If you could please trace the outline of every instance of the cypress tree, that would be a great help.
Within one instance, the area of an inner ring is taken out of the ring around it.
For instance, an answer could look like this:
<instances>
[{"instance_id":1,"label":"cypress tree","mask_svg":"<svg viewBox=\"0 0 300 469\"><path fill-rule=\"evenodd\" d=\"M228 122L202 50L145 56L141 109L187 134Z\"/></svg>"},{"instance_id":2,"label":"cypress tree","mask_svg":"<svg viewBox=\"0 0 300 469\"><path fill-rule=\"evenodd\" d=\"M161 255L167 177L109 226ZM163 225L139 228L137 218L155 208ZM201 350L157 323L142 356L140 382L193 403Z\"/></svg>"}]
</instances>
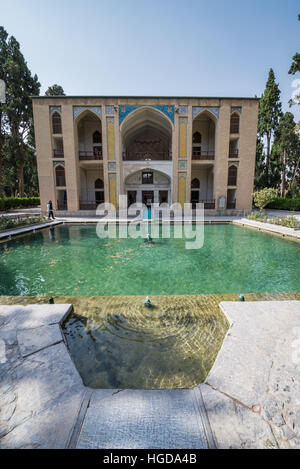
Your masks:
<instances>
[{"instance_id":1,"label":"cypress tree","mask_svg":"<svg viewBox=\"0 0 300 469\"><path fill-rule=\"evenodd\" d=\"M279 120L282 114L282 106L280 100L280 93L279 86L275 80L275 75L273 69L270 69L268 78L265 90L261 98L259 106L258 127L258 134L260 139L266 138L266 164L265 168L266 180L266 185L271 186L271 179L270 175L271 169L271 147L272 139L277 128Z\"/></svg>"}]
</instances>

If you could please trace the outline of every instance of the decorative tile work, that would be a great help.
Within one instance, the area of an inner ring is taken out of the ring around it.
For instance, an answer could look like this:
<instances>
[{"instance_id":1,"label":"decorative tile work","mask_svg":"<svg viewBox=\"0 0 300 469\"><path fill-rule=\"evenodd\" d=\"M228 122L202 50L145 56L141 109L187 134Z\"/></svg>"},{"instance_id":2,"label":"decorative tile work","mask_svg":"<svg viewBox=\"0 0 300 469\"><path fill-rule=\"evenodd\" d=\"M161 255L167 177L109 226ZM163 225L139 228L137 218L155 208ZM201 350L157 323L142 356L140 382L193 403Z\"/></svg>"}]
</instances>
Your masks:
<instances>
[{"instance_id":1,"label":"decorative tile work","mask_svg":"<svg viewBox=\"0 0 300 469\"><path fill-rule=\"evenodd\" d=\"M179 170L186 170L187 168L187 161L183 160L185 161L179 161Z\"/></svg>"},{"instance_id":2,"label":"decorative tile work","mask_svg":"<svg viewBox=\"0 0 300 469\"><path fill-rule=\"evenodd\" d=\"M49 106L49 110L50 114L51 114L56 111L57 112L61 113L61 106Z\"/></svg>"},{"instance_id":3,"label":"decorative tile work","mask_svg":"<svg viewBox=\"0 0 300 469\"><path fill-rule=\"evenodd\" d=\"M74 106L73 108L73 112L74 120L83 112L87 110L88 110L94 113L101 119L102 117L102 110L101 106L93 106L89 107L81 106Z\"/></svg>"},{"instance_id":4,"label":"decorative tile work","mask_svg":"<svg viewBox=\"0 0 300 469\"><path fill-rule=\"evenodd\" d=\"M114 115L115 111L115 107L113 105L110 105L106 106L106 114L109 115Z\"/></svg>"},{"instance_id":5,"label":"decorative tile work","mask_svg":"<svg viewBox=\"0 0 300 469\"><path fill-rule=\"evenodd\" d=\"M178 185L179 185L178 189L179 195L178 200L183 210L184 206L184 204L186 200L186 173L179 173L179 180Z\"/></svg>"},{"instance_id":6,"label":"decorative tile work","mask_svg":"<svg viewBox=\"0 0 300 469\"><path fill-rule=\"evenodd\" d=\"M116 163L114 162L109 162L108 165L108 170L111 171L116 171Z\"/></svg>"},{"instance_id":7,"label":"decorative tile work","mask_svg":"<svg viewBox=\"0 0 300 469\"><path fill-rule=\"evenodd\" d=\"M61 165L61 166L65 167L65 162L63 161L53 161L53 166L54 168L59 165Z\"/></svg>"},{"instance_id":8,"label":"decorative tile work","mask_svg":"<svg viewBox=\"0 0 300 469\"><path fill-rule=\"evenodd\" d=\"M186 118L180 118L179 121L179 158L183 157L183 158L187 156L187 129L188 119Z\"/></svg>"},{"instance_id":9,"label":"decorative tile work","mask_svg":"<svg viewBox=\"0 0 300 469\"><path fill-rule=\"evenodd\" d=\"M126 105L122 105L120 106L119 107L119 120L120 126L123 121L129 114L137 109L145 107L148 107L156 109L162 112L163 113L174 123L174 105Z\"/></svg>"},{"instance_id":10,"label":"decorative tile work","mask_svg":"<svg viewBox=\"0 0 300 469\"><path fill-rule=\"evenodd\" d=\"M114 123L114 118L112 117L107 117L107 135L108 155L108 159L113 160L115 159L115 142Z\"/></svg>"},{"instance_id":11,"label":"decorative tile work","mask_svg":"<svg viewBox=\"0 0 300 469\"><path fill-rule=\"evenodd\" d=\"M206 106L208 107L193 107L192 113L193 119L201 112L206 110L212 113L218 118L219 118L219 107L212 107Z\"/></svg>"},{"instance_id":12,"label":"decorative tile work","mask_svg":"<svg viewBox=\"0 0 300 469\"><path fill-rule=\"evenodd\" d=\"M239 166L240 164L240 162L238 161L232 161L228 162L228 164L229 168L232 164L233 165Z\"/></svg>"},{"instance_id":13,"label":"decorative tile work","mask_svg":"<svg viewBox=\"0 0 300 469\"><path fill-rule=\"evenodd\" d=\"M242 107L232 107L231 109L231 113L238 112L240 114L242 114Z\"/></svg>"},{"instance_id":14,"label":"decorative tile work","mask_svg":"<svg viewBox=\"0 0 300 469\"><path fill-rule=\"evenodd\" d=\"M116 175L114 174L109 174L109 199L110 203L114 205L116 208Z\"/></svg>"},{"instance_id":15,"label":"decorative tile work","mask_svg":"<svg viewBox=\"0 0 300 469\"><path fill-rule=\"evenodd\" d=\"M178 113L181 114L188 114L188 106L179 106L178 109Z\"/></svg>"}]
</instances>

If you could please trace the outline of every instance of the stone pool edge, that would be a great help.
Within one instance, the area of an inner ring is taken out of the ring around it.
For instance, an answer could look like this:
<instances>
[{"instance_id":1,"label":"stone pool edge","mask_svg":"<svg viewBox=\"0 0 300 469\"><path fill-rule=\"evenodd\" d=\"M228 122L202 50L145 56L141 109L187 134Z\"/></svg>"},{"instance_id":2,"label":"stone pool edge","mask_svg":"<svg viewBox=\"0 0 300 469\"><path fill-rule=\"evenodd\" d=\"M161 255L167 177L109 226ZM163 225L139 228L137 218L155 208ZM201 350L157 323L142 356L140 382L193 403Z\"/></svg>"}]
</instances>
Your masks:
<instances>
[{"instance_id":1,"label":"stone pool edge","mask_svg":"<svg viewBox=\"0 0 300 469\"><path fill-rule=\"evenodd\" d=\"M300 422L295 411L299 397L291 387L290 378L297 374L296 382L300 382L300 370L286 361L286 344L290 342L290 336L282 337L300 324L300 301L259 301L242 303L226 301L219 304L230 325L214 364L205 382L191 390L179 390L187 393L185 398L194 400L202 437L201 448L291 448L300 447ZM0 340L8 342L8 368L17 374L15 383L7 382L4 397L7 429L0 429L0 448L65 448L90 447L92 414L120 397L132 399L141 395L150 399L159 393L170 398L176 395L168 390L138 391L106 390L92 390L84 385L65 344L61 326L74 307L70 304L56 305L1 306L6 315L0 326ZM32 380L39 371L45 397L39 402L32 387L26 389L20 378L28 373ZM60 341L53 335L55 326L60 330ZM21 357L12 352L13 344L20 349ZM278 394L272 387L278 385L278 379L281 386ZM0 366L6 364L1 354ZM91 408L89 407L92 395L94 396ZM7 379L12 378L11 373L7 373ZM18 398L22 409L18 410ZM111 442L115 439L112 433Z\"/></svg>"}]
</instances>

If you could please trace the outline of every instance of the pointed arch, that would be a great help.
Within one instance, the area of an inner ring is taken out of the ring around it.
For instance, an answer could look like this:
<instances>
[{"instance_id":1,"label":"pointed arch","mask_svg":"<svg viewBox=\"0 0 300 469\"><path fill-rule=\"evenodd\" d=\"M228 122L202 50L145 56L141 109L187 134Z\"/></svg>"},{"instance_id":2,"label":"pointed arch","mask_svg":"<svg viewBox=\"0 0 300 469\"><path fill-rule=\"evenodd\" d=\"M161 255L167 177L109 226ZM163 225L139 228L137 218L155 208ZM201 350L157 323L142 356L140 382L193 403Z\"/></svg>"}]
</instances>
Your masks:
<instances>
[{"instance_id":1,"label":"pointed arch","mask_svg":"<svg viewBox=\"0 0 300 469\"><path fill-rule=\"evenodd\" d=\"M52 133L55 134L62 134L62 123L61 116L59 112L55 111L52 115Z\"/></svg>"},{"instance_id":2,"label":"pointed arch","mask_svg":"<svg viewBox=\"0 0 300 469\"><path fill-rule=\"evenodd\" d=\"M229 166L228 171L228 186L236 186L237 184L237 173L238 169L237 166L232 164L232 165Z\"/></svg>"},{"instance_id":3,"label":"pointed arch","mask_svg":"<svg viewBox=\"0 0 300 469\"><path fill-rule=\"evenodd\" d=\"M194 178L191 183L191 188L194 189L200 189L200 180L198 178Z\"/></svg>"},{"instance_id":4,"label":"pointed arch","mask_svg":"<svg viewBox=\"0 0 300 469\"><path fill-rule=\"evenodd\" d=\"M60 165L57 165L55 168L55 173L56 187L65 187L66 185L65 170L64 166Z\"/></svg>"},{"instance_id":5,"label":"pointed arch","mask_svg":"<svg viewBox=\"0 0 300 469\"><path fill-rule=\"evenodd\" d=\"M239 113L235 112L231 115L230 124L230 133L233 134L239 134L240 121L240 117Z\"/></svg>"},{"instance_id":6,"label":"pointed arch","mask_svg":"<svg viewBox=\"0 0 300 469\"><path fill-rule=\"evenodd\" d=\"M202 142L202 136L200 132L198 131L197 131L193 133L193 143L194 145L199 144L203 143Z\"/></svg>"},{"instance_id":7,"label":"pointed arch","mask_svg":"<svg viewBox=\"0 0 300 469\"><path fill-rule=\"evenodd\" d=\"M104 183L102 179L98 178L95 182L95 189L102 190L104 189Z\"/></svg>"},{"instance_id":8,"label":"pointed arch","mask_svg":"<svg viewBox=\"0 0 300 469\"><path fill-rule=\"evenodd\" d=\"M102 144L102 135L97 129L93 134L93 144Z\"/></svg>"}]
</instances>

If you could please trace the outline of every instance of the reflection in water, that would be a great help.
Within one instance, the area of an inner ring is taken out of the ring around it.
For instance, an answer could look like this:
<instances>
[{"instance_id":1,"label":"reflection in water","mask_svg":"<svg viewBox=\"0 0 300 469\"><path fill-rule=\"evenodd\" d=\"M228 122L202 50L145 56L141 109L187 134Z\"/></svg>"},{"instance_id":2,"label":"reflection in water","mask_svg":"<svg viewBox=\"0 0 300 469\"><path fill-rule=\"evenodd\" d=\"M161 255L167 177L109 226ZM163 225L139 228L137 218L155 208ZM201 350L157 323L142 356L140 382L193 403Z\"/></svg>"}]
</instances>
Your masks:
<instances>
[{"instance_id":1,"label":"reflection in water","mask_svg":"<svg viewBox=\"0 0 300 469\"><path fill-rule=\"evenodd\" d=\"M72 356L85 384L93 388L111 389L118 388L135 389L190 388L199 385L206 377L216 357L228 328L227 320L219 310L213 312L201 310L195 297L177 297L176 299L159 297L159 305L150 310L134 298L128 301L122 298L111 300L107 305L89 312L82 316L72 314L64 324L64 333Z\"/></svg>"}]
</instances>

